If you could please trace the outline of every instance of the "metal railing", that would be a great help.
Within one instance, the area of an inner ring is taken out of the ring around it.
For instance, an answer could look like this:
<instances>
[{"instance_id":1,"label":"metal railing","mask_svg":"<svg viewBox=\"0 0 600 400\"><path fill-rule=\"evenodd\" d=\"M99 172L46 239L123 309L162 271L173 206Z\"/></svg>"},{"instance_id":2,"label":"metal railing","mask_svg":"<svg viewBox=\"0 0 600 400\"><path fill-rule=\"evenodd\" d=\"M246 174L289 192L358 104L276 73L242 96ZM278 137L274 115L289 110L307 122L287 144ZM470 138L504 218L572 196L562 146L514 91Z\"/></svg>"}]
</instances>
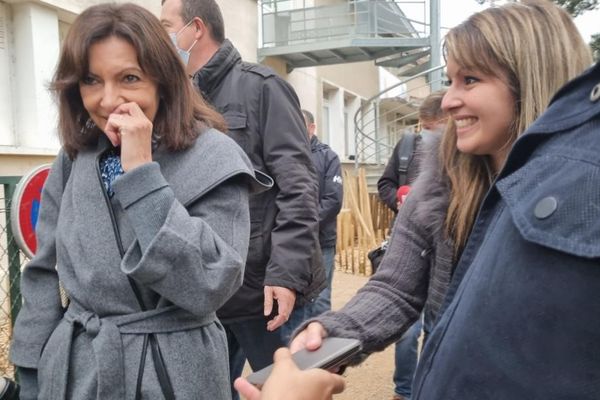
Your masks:
<instances>
[{"instance_id":1,"label":"metal railing","mask_svg":"<svg viewBox=\"0 0 600 400\"><path fill-rule=\"evenodd\" d=\"M7 357L15 319L21 307L20 280L21 269L29 259L18 249L10 224L11 202L15 189L20 177L0 177L1 198L0 215L0 309L0 375L13 376L15 370Z\"/></svg>"},{"instance_id":2,"label":"metal railing","mask_svg":"<svg viewBox=\"0 0 600 400\"><path fill-rule=\"evenodd\" d=\"M430 92L441 86L442 79L440 72L445 66L437 66L403 80L372 97L363 103L354 116L355 128L355 144L356 152L355 163L356 169L362 164L385 164L391 155L394 147L403 133L408 131L415 132L418 127L418 108L423 98L413 95L417 92ZM407 83L422 78L424 83L413 87L408 91L401 90ZM428 76L436 75L441 76L435 80L426 80Z\"/></svg>"},{"instance_id":3,"label":"metal railing","mask_svg":"<svg viewBox=\"0 0 600 400\"><path fill-rule=\"evenodd\" d=\"M397 37L416 38L423 37L426 33L415 28L412 20L405 15L401 8L408 6L422 8L422 21L425 21L426 9L425 1L391 0L349 0L343 3L323 6L298 8L292 9L288 0L275 0L267 1L263 0L261 4L262 24L262 48L310 43L327 40L333 40L351 36L355 38L382 38ZM426 29L421 21L419 24Z\"/></svg>"}]
</instances>

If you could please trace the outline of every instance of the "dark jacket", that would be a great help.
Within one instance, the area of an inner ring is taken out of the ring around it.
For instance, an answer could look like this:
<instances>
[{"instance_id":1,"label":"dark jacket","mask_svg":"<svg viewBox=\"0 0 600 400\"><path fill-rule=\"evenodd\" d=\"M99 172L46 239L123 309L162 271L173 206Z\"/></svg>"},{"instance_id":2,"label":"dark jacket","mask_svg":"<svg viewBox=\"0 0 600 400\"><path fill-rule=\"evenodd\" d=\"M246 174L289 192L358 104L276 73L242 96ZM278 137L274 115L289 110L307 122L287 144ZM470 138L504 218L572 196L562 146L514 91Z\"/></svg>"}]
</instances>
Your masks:
<instances>
[{"instance_id":1,"label":"dark jacket","mask_svg":"<svg viewBox=\"0 0 600 400\"><path fill-rule=\"evenodd\" d=\"M311 160L308 139L297 96L292 88L269 68L261 65L242 62L240 55L229 41L225 40L216 54L193 77L194 82L210 103L222 113L228 124L228 133L247 153L255 169L271 176L275 182L273 189L250 197L251 234L250 244L242 288L219 310L218 315L223 321L263 316L263 285L278 286L294 289L298 296L297 301L301 304L305 298L312 299L325 287L325 276L318 244L318 192L316 174Z\"/></svg>"},{"instance_id":2,"label":"dark jacket","mask_svg":"<svg viewBox=\"0 0 600 400\"><path fill-rule=\"evenodd\" d=\"M319 187L319 241L322 248L335 246L336 240L336 231L337 215L341 209L343 200L343 191L341 165L338 155L326 144L319 141L317 137L313 135L310 141L313 162L317 172Z\"/></svg>"},{"instance_id":3,"label":"dark jacket","mask_svg":"<svg viewBox=\"0 0 600 400\"><path fill-rule=\"evenodd\" d=\"M427 322L435 320L450 282L454 266L452 241L447 240L443 229L447 212L450 189L448 176L442 173L438 155L439 139L422 146L422 169L398 215L398 223L394 225L386 253L377 271L360 291L339 311L322 314L316 320L322 323L330 336L358 338L362 345L362 354L350 362L359 362L367 355L375 351L380 351L400 338L425 310Z\"/></svg>"},{"instance_id":4,"label":"dark jacket","mask_svg":"<svg viewBox=\"0 0 600 400\"><path fill-rule=\"evenodd\" d=\"M392 210L396 213L398 213L396 192L399 187L399 182L400 178L399 167L400 162L399 157L399 150L402 142L401 138L396 145L382 175L378 181L377 186L380 199ZM415 180L418 175L420 162L419 157L415 157L417 147L418 147L421 140L420 135L415 136L413 155L408 166L406 184L409 185Z\"/></svg>"},{"instance_id":5,"label":"dark jacket","mask_svg":"<svg viewBox=\"0 0 600 400\"><path fill-rule=\"evenodd\" d=\"M600 285L600 162L600 63L568 84L556 95L548 109L515 144L504 167L483 203L448 292L447 307L430 335L417 369L412 398L420 400L539 399L598 399L600 394Z\"/></svg>"}]
</instances>

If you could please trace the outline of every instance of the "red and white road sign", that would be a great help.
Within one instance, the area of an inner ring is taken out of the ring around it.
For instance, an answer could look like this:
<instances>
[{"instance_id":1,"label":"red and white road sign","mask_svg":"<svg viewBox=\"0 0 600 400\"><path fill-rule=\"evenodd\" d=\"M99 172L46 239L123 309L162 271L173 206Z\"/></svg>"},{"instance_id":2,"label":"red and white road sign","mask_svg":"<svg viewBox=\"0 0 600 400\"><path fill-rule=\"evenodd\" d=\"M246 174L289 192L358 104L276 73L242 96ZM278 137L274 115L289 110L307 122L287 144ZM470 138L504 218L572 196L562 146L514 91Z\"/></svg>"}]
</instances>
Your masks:
<instances>
[{"instance_id":1,"label":"red and white road sign","mask_svg":"<svg viewBox=\"0 0 600 400\"><path fill-rule=\"evenodd\" d=\"M30 258L35 254L37 245L35 233L35 229L37 222L40 208L42 188L48 176L50 170L51 164L45 164L36 168L26 175L22 177L17 186L12 199L11 206L11 226L14 238L21 250Z\"/></svg>"}]
</instances>

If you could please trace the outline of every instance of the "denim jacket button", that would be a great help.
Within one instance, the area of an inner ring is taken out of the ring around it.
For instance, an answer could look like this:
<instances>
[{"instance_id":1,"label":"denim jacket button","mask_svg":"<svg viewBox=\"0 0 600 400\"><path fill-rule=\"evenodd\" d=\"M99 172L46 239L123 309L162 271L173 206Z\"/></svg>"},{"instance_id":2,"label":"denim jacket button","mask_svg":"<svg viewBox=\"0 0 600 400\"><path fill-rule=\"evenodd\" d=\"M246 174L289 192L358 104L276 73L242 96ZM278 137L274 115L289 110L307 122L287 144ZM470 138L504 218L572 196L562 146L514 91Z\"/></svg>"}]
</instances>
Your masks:
<instances>
[{"instance_id":1,"label":"denim jacket button","mask_svg":"<svg viewBox=\"0 0 600 400\"><path fill-rule=\"evenodd\" d=\"M536 218L540 219L544 219L550 216L556 211L558 203L555 197L550 196L544 198L537 203L534 210L534 214Z\"/></svg>"},{"instance_id":2,"label":"denim jacket button","mask_svg":"<svg viewBox=\"0 0 600 400\"><path fill-rule=\"evenodd\" d=\"M592 102L596 102L599 98L600 100L600 83L594 86L590 94L590 99Z\"/></svg>"}]
</instances>

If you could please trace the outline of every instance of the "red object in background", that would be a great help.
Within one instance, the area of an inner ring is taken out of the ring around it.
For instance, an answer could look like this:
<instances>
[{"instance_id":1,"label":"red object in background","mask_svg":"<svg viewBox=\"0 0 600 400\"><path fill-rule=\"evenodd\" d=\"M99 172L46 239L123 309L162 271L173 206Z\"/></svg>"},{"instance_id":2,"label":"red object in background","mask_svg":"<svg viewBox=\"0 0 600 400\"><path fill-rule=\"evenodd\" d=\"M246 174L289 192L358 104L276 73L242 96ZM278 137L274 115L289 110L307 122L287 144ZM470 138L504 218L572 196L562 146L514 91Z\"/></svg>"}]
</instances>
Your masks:
<instances>
[{"instance_id":1,"label":"red object in background","mask_svg":"<svg viewBox=\"0 0 600 400\"><path fill-rule=\"evenodd\" d=\"M21 250L30 258L35 254L37 246L35 232L41 200L41 194L43 186L48 176L51 165L45 164L36 168L26 175L22 177L17 186L12 199L11 206L11 226L15 241Z\"/></svg>"},{"instance_id":2,"label":"red object in background","mask_svg":"<svg viewBox=\"0 0 600 400\"><path fill-rule=\"evenodd\" d=\"M406 185L404 185L399 187L396 193L396 197L398 202L401 203L403 202L405 196L409 194L410 190L410 186Z\"/></svg>"}]
</instances>

